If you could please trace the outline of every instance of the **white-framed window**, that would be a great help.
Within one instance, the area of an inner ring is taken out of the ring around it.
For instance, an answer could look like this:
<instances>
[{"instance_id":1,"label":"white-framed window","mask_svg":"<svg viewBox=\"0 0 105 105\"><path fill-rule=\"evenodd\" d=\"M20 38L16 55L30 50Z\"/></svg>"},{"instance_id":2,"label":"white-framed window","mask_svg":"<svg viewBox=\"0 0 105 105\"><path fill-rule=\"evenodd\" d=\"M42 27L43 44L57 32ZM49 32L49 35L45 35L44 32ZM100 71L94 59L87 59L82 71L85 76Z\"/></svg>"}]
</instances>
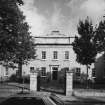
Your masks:
<instances>
[{"instance_id":1,"label":"white-framed window","mask_svg":"<svg viewBox=\"0 0 105 105\"><path fill-rule=\"evenodd\" d=\"M80 68L76 68L76 76L80 76L81 73L81 69Z\"/></svg>"},{"instance_id":2,"label":"white-framed window","mask_svg":"<svg viewBox=\"0 0 105 105\"><path fill-rule=\"evenodd\" d=\"M65 59L69 59L69 51L65 51Z\"/></svg>"},{"instance_id":3,"label":"white-framed window","mask_svg":"<svg viewBox=\"0 0 105 105\"><path fill-rule=\"evenodd\" d=\"M41 67L41 76L46 76L46 67Z\"/></svg>"},{"instance_id":4,"label":"white-framed window","mask_svg":"<svg viewBox=\"0 0 105 105\"><path fill-rule=\"evenodd\" d=\"M92 77L96 77L96 69L94 67L92 70Z\"/></svg>"},{"instance_id":5,"label":"white-framed window","mask_svg":"<svg viewBox=\"0 0 105 105\"><path fill-rule=\"evenodd\" d=\"M34 72L34 67L30 67L30 72Z\"/></svg>"},{"instance_id":6,"label":"white-framed window","mask_svg":"<svg viewBox=\"0 0 105 105\"><path fill-rule=\"evenodd\" d=\"M65 67L65 69L64 67L65 71L69 71L69 67Z\"/></svg>"},{"instance_id":7,"label":"white-framed window","mask_svg":"<svg viewBox=\"0 0 105 105\"><path fill-rule=\"evenodd\" d=\"M7 65L6 68L5 75L9 76L7 75L9 75L9 71Z\"/></svg>"},{"instance_id":8,"label":"white-framed window","mask_svg":"<svg viewBox=\"0 0 105 105\"><path fill-rule=\"evenodd\" d=\"M53 59L58 59L58 52L57 51L53 51Z\"/></svg>"},{"instance_id":9,"label":"white-framed window","mask_svg":"<svg viewBox=\"0 0 105 105\"><path fill-rule=\"evenodd\" d=\"M42 59L46 59L46 51L42 51Z\"/></svg>"}]
</instances>

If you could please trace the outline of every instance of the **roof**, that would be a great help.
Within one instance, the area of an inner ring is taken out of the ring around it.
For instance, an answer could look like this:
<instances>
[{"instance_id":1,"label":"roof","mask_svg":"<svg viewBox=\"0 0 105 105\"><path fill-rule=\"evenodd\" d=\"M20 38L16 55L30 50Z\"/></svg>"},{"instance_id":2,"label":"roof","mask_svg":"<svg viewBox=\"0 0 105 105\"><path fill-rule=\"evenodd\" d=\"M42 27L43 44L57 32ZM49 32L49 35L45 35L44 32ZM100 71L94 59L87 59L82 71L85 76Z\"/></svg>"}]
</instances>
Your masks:
<instances>
[{"instance_id":1,"label":"roof","mask_svg":"<svg viewBox=\"0 0 105 105\"><path fill-rule=\"evenodd\" d=\"M51 33L44 36L40 36L34 37L35 39L35 44L40 45L48 45L46 44L51 45L69 45L73 42L74 38L75 37L72 37L62 34L58 31L52 31Z\"/></svg>"}]
</instances>

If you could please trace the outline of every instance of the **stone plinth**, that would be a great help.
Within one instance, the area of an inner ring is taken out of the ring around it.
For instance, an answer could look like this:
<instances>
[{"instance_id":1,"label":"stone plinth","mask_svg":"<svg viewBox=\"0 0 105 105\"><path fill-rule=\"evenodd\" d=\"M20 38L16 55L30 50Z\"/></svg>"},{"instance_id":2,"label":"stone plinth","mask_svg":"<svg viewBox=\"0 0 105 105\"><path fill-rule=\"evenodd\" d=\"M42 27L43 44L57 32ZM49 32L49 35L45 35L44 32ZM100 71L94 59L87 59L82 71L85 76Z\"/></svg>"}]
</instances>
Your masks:
<instances>
[{"instance_id":1,"label":"stone plinth","mask_svg":"<svg viewBox=\"0 0 105 105\"><path fill-rule=\"evenodd\" d=\"M36 71L31 73L30 74L30 90L33 91L37 91L37 77L38 73Z\"/></svg>"},{"instance_id":2,"label":"stone plinth","mask_svg":"<svg viewBox=\"0 0 105 105\"><path fill-rule=\"evenodd\" d=\"M72 95L73 91L73 72L69 71L67 72L66 73L66 95Z\"/></svg>"}]
</instances>

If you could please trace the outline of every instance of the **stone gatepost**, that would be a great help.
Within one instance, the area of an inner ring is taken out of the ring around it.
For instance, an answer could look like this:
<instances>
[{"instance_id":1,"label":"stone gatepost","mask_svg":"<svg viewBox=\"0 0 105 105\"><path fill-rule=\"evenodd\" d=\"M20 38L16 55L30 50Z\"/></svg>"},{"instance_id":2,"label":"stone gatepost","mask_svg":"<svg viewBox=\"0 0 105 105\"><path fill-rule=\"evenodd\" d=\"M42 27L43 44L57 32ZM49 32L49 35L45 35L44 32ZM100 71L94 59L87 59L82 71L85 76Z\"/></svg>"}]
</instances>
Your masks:
<instances>
[{"instance_id":1,"label":"stone gatepost","mask_svg":"<svg viewBox=\"0 0 105 105\"><path fill-rule=\"evenodd\" d=\"M66 74L66 96L74 94L73 93L73 72L71 71L67 71Z\"/></svg>"},{"instance_id":2,"label":"stone gatepost","mask_svg":"<svg viewBox=\"0 0 105 105\"><path fill-rule=\"evenodd\" d=\"M30 91L35 91L36 93L37 89L37 78L38 72L35 70L30 70Z\"/></svg>"}]
</instances>

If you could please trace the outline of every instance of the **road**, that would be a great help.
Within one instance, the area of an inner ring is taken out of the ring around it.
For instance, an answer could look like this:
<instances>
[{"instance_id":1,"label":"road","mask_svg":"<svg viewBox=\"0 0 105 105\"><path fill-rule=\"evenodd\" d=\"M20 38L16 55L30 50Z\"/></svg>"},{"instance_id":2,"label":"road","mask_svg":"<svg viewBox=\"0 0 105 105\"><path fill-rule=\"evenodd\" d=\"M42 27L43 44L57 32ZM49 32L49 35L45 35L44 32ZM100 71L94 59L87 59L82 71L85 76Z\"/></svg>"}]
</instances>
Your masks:
<instances>
[{"instance_id":1,"label":"road","mask_svg":"<svg viewBox=\"0 0 105 105\"><path fill-rule=\"evenodd\" d=\"M26 97L26 98L22 98L13 97L14 96L15 96L22 91L22 89L16 86L9 85L5 84L0 84L0 105L23 105L24 102L24 105L29 105L30 102L30 105L44 105L43 102L43 100L42 102L41 99L38 99L37 101L35 97L36 96L35 94L33 98L31 97L32 98L27 97L28 96L30 96L28 95L23 95L23 97L25 96ZM76 100L74 101L68 101L70 100L67 101L66 99L65 103L64 101L65 105L105 105L105 100L104 102L102 101L98 101L99 98L91 101L91 99L83 99L85 98L81 99L80 100L79 96L77 102ZM40 96L44 95L45 92L40 92ZM64 99L62 97L59 98ZM39 103L39 100L40 100L40 102L42 103ZM104 97L103 100L105 99ZM47 104L50 105L52 104ZM12 98L10 97L12 96ZM23 104L20 104L21 103ZM37 104L38 103L40 104Z\"/></svg>"}]
</instances>

